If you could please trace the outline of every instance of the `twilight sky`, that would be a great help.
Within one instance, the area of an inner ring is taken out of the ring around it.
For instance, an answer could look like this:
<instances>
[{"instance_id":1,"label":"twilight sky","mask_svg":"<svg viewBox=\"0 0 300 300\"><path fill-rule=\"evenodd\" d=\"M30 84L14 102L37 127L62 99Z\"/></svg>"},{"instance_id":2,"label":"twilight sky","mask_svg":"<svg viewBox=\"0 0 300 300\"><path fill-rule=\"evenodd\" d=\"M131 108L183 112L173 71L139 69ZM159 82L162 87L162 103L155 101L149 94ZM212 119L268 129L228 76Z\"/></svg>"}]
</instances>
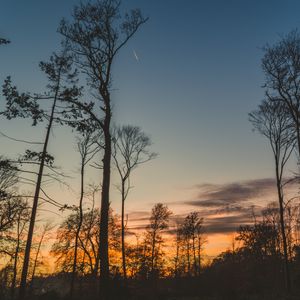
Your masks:
<instances>
[{"instance_id":1,"label":"twilight sky","mask_svg":"<svg viewBox=\"0 0 300 300\"><path fill-rule=\"evenodd\" d=\"M282 35L299 26L299 21L300 1L252 0L205 0L163 0L123 0L124 9L139 7L149 20L123 50L115 62L113 80L114 122L138 125L151 136L154 143L152 149L159 153L159 157L136 171L132 179L134 188L128 198L127 210L142 220L153 204L159 202L169 203L169 207L177 214L183 214L193 209L200 209L207 218L208 232L219 234L232 231L234 225L248 217L243 207L272 200L273 183L273 161L267 142L251 130L247 114L256 107L263 96L263 76L260 69L261 49L267 42L272 43ZM73 5L80 1L74 0L0 0L0 36L11 38L12 44L0 48L0 79L2 83L6 75L11 75L15 83L24 91L42 91L45 83L44 78L38 68L38 61L48 59L51 52L59 48L60 35L55 33L60 19L69 16ZM79 158L69 131L57 127L52 136L51 149L56 156L57 163L73 178L70 182L76 187ZM0 120L1 131L17 138L40 140L44 131L43 127L31 128L29 123ZM24 147L1 138L1 151L12 155L23 152ZM54 196L75 203L74 195L63 188L52 188ZM118 194L112 184L112 205L118 212L120 203ZM99 180L95 171L90 171L90 179L95 182ZM220 212L228 203L232 204L230 212ZM292 171L295 160L288 167ZM217 213L218 209L219 217L210 218ZM216 242L209 247L219 247ZM115 175L113 184L118 182Z\"/></svg>"}]
</instances>

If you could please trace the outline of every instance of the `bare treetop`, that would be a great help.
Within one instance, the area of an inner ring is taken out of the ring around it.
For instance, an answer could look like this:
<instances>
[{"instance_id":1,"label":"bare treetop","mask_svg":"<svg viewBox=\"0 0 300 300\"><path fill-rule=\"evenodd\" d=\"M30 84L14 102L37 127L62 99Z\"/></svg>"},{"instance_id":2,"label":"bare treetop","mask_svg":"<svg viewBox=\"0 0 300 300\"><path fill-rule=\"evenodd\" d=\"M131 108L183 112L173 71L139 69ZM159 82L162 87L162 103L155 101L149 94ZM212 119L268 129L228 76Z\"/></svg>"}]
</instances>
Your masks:
<instances>
[{"instance_id":1,"label":"bare treetop","mask_svg":"<svg viewBox=\"0 0 300 300\"><path fill-rule=\"evenodd\" d=\"M140 164L144 163L155 158L157 155L157 153L153 152L149 149L152 143L150 137L143 132L140 127L134 126L126 125L116 129L114 134L113 141L114 150L112 154L114 158L116 166L120 174L123 178L127 179L132 170L136 168Z\"/></svg>"},{"instance_id":2,"label":"bare treetop","mask_svg":"<svg viewBox=\"0 0 300 300\"><path fill-rule=\"evenodd\" d=\"M59 32L66 37L67 41L73 52L75 60L89 77L91 85L98 88L97 84L100 80L102 87L109 84L111 77L111 66L113 59L117 53L127 42L131 38L141 25L147 21L142 15L139 9L134 9L122 16L120 12L120 1L115 0L111 0L90 2L76 6L73 11L74 23L69 23L63 18L59 28Z\"/></svg>"}]
</instances>

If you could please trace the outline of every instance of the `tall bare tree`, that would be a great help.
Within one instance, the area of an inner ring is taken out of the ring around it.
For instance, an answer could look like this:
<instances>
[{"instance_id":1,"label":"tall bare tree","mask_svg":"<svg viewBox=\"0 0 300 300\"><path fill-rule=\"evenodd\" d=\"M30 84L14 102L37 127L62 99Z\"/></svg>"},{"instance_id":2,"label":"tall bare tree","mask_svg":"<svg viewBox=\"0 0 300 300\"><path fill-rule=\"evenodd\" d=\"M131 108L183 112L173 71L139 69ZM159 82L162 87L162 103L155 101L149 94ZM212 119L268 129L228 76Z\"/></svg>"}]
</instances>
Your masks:
<instances>
[{"instance_id":1,"label":"tall bare tree","mask_svg":"<svg viewBox=\"0 0 300 300\"><path fill-rule=\"evenodd\" d=\"M191 260L189 250L192 249L193 267L194 275L199 275L201 264L201 249L203 240L201 238L202 230L203 218L200 218L199 213L194 211L188 214L184 220L182 227L182 233L186 242L187 246L186 245L187 250L188 262L188 273L190 273L190 262Z\"/></svg>"},{"instance_id":2,"label":"tall bare tree","mask_svg":"<svg viewBox=\"0 0 300 300\"><path fill-rule=\"evenodd\" d=\"M285 103L288 111L293 121L293 125L297 142L298 155L300 156L300 35L298 31L294 30L288 34L279 41L273 45L268 45L264 47L264 56L262 60L262 68L265 75L264 87L265 87L267 98L272 101L279 101Z\"/></svg>"},{"instance_id":3,"label":"tall bare tree","mask_svg":"<svg viewBox=\"0 0 300 300\"><path fill-rule=\"evenodd\" d=\"M78 225L75 236L74 255L72 271L70 290L70 295L71 299L73 298L75 279L76 279L77 259L77 254L79 239L81 228L83 221L83 213L84 215L83 207L83 203L85 191L85 176L86 166L91 160L97 152L97 144L95 143L95 139L93 135L90 131L85 131L82 136L78 138L77 145L78 151L80 154L81 159L80 176L80 196L78 209L79 213L79 220Z\"/></svg>"},{"instance_id":4,"label":"tall bare tree","mask_svg":"<svg viewBox=\"0 0 300 300\"><path fill-rule=\"evenodd\" d=\"M97 0L93 2L88 2L75 7L73 11L73 20L71 24L64 20L60 24L59 32L65 37L71 48L74 60L81 69L87 76L89 86L92 88L95 100L88 103L76 101L72 102L75 108L79 108L85 112L95 123L96 127L103 132L104 138L103 171L102 183L100 235L100 281L103 288L99 288L104 300L108 297L107 285L109 278L108 235L109 198L110 182L111 158L111 126L112 108L110 91L112 84L112 67L116 57L120 51L134 35L139 28L147 19L142 17L140 10L135 9L121 17L120 1L116 0Z\"/></svg>"},{"instance_id":5,"label":"tall bare tree","mask_svg":"<svg viewBox=\"0 0 300 300\"><path fill-rule=\"evenodd\" d=\"M284 191L283 192L284 182L284 172L286 164L293 150L295 143L293 123L287 106L285 102L266 100L261 103L258 109L249 114L249 119L255 130L267 138L271 147L275 163L275 171L277 191L279 204L280 218L281 231L284 254L285 268L285 279L286 287L289 291L291 287L289 267L289 262L287 244L285 220L284 216L285 212Z\"/></svg>"},{"instance_id":6,"label":"tall bare tree","mask_svg":"<svg viewBox=\"0 0 300 300\"><path fill-rule=\"evenodd\" d=\"M151 140L139 127L127 125L128 126L121 126L114 131L113 142L113 149L112 154L114 161L116 167L121 180L121 184L118 188L121 194L121 216L122 238L122 259L123 275L125 279L127 278L126 271L125 239L125 202L131 188L130 178L132 171L142 164L156 157L156 153L150 151L149 148L151 145Z\"/></svg>"},{"instance_id":7,"label":"tall bare tree","mask_svg":"<svg viewBox=\"0 0 300 300\"><path fill-rule=\"evenodd\" d=\"M169 219L172 213L167 206L161 203L156 203L152 209L150 219L150 223L147 229L147 235L146 237L150 246L150 271L154 276L154 272L158 270L156 269L160 255L161 250L161 246L163 242L162 236L162 232L169 227Z\"/></svg>"}]
</instances>

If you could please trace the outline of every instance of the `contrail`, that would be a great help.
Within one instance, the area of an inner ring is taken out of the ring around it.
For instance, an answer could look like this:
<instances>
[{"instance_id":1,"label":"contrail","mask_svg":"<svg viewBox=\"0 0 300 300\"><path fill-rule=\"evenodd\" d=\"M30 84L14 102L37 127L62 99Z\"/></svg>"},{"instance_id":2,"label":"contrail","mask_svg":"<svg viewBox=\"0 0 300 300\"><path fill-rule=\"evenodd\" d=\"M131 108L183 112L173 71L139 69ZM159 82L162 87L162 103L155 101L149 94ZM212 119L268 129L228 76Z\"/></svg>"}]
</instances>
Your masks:
<instances>
[{"instance_id":1,"label":"contrail","mask_svg":"<svg viewBox=\"0 0 300 300\"><path fill-rule=\"evenodd\" d=\"M135 58L137 62L139 62L139 58L135 50L133 48L133 53Z\"/></svg>"}]
</instances>

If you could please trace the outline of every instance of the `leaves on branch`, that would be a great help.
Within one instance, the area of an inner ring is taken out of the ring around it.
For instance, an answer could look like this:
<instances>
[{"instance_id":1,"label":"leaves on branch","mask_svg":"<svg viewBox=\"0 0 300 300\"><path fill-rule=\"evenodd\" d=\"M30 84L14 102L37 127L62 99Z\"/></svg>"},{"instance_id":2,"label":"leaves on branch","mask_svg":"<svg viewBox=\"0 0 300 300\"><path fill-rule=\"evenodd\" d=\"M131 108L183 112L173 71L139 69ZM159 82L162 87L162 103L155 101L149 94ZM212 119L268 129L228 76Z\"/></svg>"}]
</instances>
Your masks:
<instances>
[{"instance_id":1,"label":"leaves on branch","mask_svg":"<svg viewBox=\"0 0 300 300\"><path fill-rule=\"evenodd\" d=\"M43 152L39 152L33 151L27 149L25 152L25 153L19 160L20 163L22 163L22 161L26 161L41 162L43 154ZM46 152L44 160L45 164L51 167L53 167L54 159L55 158L51 155L47 153Z\"/></svg>"},{"instance_id":2,"label":"leaves on branch","mask_svg":"<svg viewBox=\"0 0 300 300\"><path fill-rule=\"evenodd\" d=\"M11 77L9 75L5 80L3 86L3 94L6 98L6 110L0 113L8 119L12 119L17 117L24 118L32 118L33 122L34 127L38 122L43 120L43 116L44 112L40 107L38 103L36 98L32 98L28 93L19 93L16 86L12 85Z\"/></svg>"}]
</instances>

